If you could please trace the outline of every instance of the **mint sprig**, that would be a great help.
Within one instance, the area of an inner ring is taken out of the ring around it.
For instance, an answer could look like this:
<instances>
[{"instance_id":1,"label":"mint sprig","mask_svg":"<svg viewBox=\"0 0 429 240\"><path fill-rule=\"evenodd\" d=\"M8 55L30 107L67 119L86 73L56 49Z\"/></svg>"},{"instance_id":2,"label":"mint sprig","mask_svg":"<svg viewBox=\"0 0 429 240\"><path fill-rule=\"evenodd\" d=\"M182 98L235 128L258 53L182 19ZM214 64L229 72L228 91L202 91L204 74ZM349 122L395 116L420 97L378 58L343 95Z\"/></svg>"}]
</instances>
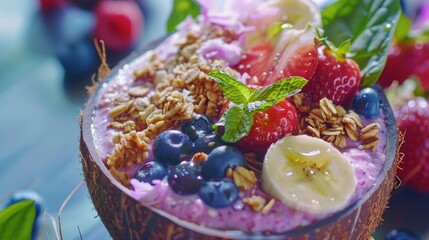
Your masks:
<instances>
[{"instance_id":1,"label":"mint sprig","mask_svg":"<svg viewBox=\"0 0 429 240\"><path fill-rule=\"evenodd\" d=\"M211 77L217 82L219 86L222 90L224 95L231 101L237 104L243 104L248 103L253 93L253 91L244 84L238 81L232 77L227 74L223 73L218 70L215 70L209 73L210 78Z\"/></svg>"},{"instance_id":2,"label":"mint sprig","mask_svg":"<svg viewBox=\"0 0 429 240\"><path fill-rule=\"evenodd\" d=\"M232 102L219 121L223 123L225 128L225 132L222 138L223 141L232 143L236 142L245 136L249 134L250 130L253 125L253 117L255 113L265 110L273 106L299 91L307 82L307 80L301 77L295 77L285 78L261 89L256 88L252 89L227 74L216 69L207 75L216 81L226 97Z\"/></svg>"},{"instance_id":3,"label":"mint sprig","mask_svg":"<svg viewBox=\"0 0 429 240\"><path fill-rule=\"evenodd\" d=\"M353 54L353 58L358 64L361 70L362 76L362 86L369 86L375 83L384 67L398 21L401 13L401 9L399 1L395 0L337 0L322 11L322 21L325 34L337 47L343 42L350 39L351 43L350 49Z\"/></svg>"}]
</instances>

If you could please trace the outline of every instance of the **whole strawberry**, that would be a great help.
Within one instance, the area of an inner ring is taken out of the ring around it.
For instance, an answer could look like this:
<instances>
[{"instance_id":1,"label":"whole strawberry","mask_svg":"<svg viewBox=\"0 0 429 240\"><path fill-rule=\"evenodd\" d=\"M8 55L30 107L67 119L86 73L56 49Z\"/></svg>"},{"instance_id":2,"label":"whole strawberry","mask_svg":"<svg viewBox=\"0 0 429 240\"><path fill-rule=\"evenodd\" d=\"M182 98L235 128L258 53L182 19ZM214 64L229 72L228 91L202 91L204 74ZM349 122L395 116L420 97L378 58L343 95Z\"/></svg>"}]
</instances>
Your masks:
<instances>
[{"instance_id":1,"label":"whole strawberry","mask_svg":"<svg viewBox=\"0 0 429 240\"><path fill-rule=\"evenodd\" d=\"M307 85L303 88L303 92L308 94L307 95L311 98L313 103L318 103L319 100L325 97L332 100L334 104L346 107L350 104L360 84L361 78L359 67L355 61L346 57L346 51L340 50L342 48L337 49L321 43L318 49L318 63L315 74L309 81Z\"/></svg>"},{"instance_id":2,"label":"whole strawberry","mask_svg":"<svg viewBox=\"0 0 429 240\"><path fill-rule=\"evenodd\" d=\"M248 135L238 141L235 146L246 152L252 152L265 153L271 144L274 143L288 134L296 133L298 126L298 120L297 111L294 105L287 100L285 100L264 111L256 113L254 116L254 123Z\"/></svg>"},{"instance_id":3,"label":"whole strawberry","mask_svg":"<svg viewBox=\"0 0 429 240\"><path fill-rule=\"evenodd\" d=\"M398 169L398 175L405 185L417 191L429 192L429 113L429 109L428 100L418 97L410 100L396 111L396 116L398 119L400 131L405 133L405 141L401 149L404 154L404 158L402 162L399 166L402 169Z\"/></svg>"}]
</instances>

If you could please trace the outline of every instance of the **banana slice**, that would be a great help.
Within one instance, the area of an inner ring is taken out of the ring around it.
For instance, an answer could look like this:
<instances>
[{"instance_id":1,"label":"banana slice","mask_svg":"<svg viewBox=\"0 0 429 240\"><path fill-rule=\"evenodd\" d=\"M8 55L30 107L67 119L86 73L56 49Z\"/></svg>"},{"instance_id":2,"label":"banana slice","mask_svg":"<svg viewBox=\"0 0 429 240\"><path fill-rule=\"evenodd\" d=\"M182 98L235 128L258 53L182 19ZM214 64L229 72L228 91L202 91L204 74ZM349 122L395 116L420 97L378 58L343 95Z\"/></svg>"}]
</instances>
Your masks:
<instances>
[{"instance_id":1,"label":"banana slice","mask_svg":"<svg viewBox=\"0 0 429 240\"><path fill-rule=\"evenodd\" d=\"M262 189L267 193L278 199L292 208L313 214L322 215L334 212L340 210L346 206L355 190L357 182L354 170L348 159L330 144L320 139L304 135L290 136L281 139L270 147L265 157L262 172Z\"/></svg>"}]
</instances>

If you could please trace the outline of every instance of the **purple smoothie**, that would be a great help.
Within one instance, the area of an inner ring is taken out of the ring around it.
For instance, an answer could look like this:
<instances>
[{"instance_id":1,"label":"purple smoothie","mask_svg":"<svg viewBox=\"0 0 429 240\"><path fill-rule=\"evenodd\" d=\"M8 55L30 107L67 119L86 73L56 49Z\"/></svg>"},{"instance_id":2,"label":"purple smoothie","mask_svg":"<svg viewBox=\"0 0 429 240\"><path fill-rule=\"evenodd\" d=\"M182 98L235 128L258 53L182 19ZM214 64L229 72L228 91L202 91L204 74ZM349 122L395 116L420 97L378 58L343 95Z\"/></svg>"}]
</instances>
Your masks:
<instances>
[{"instance_id":1,"label":"purple smoothie","mask_svg":"<svg viewBox=\"0 0 429 240\"><path fill-rule=\"evenodd\" d=\"M190 196L179 195L173 192L165 179L161 181L157 181L154 186L132 179L129 186L130 196L147 206L151 206L181 219L211 228L241 230L249 232L283 232L300 226L304 226L315 222L332 214L320 215L309 214L302 211L298 211L284 204L280 201L276 201L269 213L255 212L242 202L242 198L256 194L268 197L260 188L258 183L252 191L248 190L240 193L240 198L231 206L225 208L215 209L208 206L195 194ZM154 53L161 59L165 60L177 53L178 49L175 44L182 41L187 32L200 33L204 27L188 19L182 25L178 32L170 36L154 49L135 59L126 65L108 82L103 84L97 98L97 105L94 111L92 129L95 145L102 159L106 163L108 155L114 151L115 146L111 139L120 131L107 127L112 120L108 112L114 107L113 102L120 93L145 82L135 80L134 71L147 65ZM350 201L351 204L361 197L373 184L383 167L386 156L386 127L383 115L378 118L364 121L365 125L376 121L380 126L379 141L375 151L358 149L359 142L347 141L347 147L339 150L349 160L355 171L357 186ZM207 58L220 58L224 60L226 65L233 63L236 59L221 51L216 54L210 54L210 46L205 45L199 53ZM140 164L135 165L122 169L132 176ZM223 50L236 51L239 43L234 43ZM145 161L155 160L150 150L149 155ZM147 95L148 102L151 95Z\"/></svg>"}]
</instances>

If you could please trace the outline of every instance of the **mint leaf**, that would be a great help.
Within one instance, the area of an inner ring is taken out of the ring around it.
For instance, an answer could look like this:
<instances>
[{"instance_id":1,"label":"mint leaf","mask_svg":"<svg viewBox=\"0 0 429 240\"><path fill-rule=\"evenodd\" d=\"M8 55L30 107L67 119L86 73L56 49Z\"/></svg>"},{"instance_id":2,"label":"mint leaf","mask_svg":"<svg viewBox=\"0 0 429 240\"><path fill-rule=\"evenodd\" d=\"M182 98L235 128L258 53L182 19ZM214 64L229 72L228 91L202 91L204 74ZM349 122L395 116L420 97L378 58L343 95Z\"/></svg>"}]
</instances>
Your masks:
<instances>
[{"instance_id":1,"label":"mint leaf","mask_svg":"<svg viewBox=\"0 0 429 240\"><path fill-rule=\"evenodd\" d=\"M232 102L236 104L245 104L249 102L249 99L252 94L253 91L244 84L235 79L227 74L222 72L217 69L207 74L209 76L216 81L223 92L224 95Z\"/></svg>"},{"instance_id":2,"label":"mint leaf","mask_svg":"<svg viewBox=\"0 0 429 240\"><path fill-rule=\"evenodd\" d=\"M323 10L322 15L322 20L326 37L337 46L346 40L351 39L351 52L354 53L353 59L357 62L361 70L362 76L362 86L369 86L375 83L384 67L393 38L394 33L401 11L400 2L396 0L338 0Z\"/></svg>"},{"instance_id":3,"label":"mint leaf","mask_svg":"<svg viewBox=\"0 0 429 240\"><path fill-rule=\"evenodd\" d=\"M278 100L280 101L257 101L248 103L245 110L250 113L254 113L266 110L275 105L282 100Z\"/></svg>"},{"instance_id":4,"label":"mint leaf","mask_svg":"<svg viewBox=\"0 0 429 240\"><path fill-rule=\"evenodd\" d=\"M257 89L250 98L250 102L260 101L275 102L273 105L283 100L287 97L294 94L305 86L308 81L301 77L292 77L288 78L285 78L270 85L261 90Z\"/></svg>"},{"instance_id":5,"label":"mint leaf","mask_svg":"<svg viewBox=\"0 0 429 240\"><path fill-rule=\"evenodd\" d=\"M249 133L251 128L253 124L253 114L249 113L244 110L242 105L234 105L227 110L224 114L221 121L224 121L225 131L224 135L222 137L223 141L232 143L236 142Z\"/></svg>"},{"instance_id":6,"label":"mint leaf","mask_svg":"<svg viewBox=\"0 0 429 240\"><path fill-rule=\"evenodd\" d=\"M0 235L2 239L31 239L33 224L35 220L35 215L36 213L34 205L34 201L30 200L24 200L11 205L0 212Z\"/></svg>"},{"instance_id":7,"label":"mint leaf","mask_svg":"<svg viewBox=\"0 0 429 240\"><path fill-rule=\"evenodd\" d=\"M195 18L195 17L199 15L200 11L200 7L195 0L174 0L173 3L173 8L167 22L167 31L170 32L174 31L177 25L181 22L189 15Z\"/></svg>"}]
</instances>

